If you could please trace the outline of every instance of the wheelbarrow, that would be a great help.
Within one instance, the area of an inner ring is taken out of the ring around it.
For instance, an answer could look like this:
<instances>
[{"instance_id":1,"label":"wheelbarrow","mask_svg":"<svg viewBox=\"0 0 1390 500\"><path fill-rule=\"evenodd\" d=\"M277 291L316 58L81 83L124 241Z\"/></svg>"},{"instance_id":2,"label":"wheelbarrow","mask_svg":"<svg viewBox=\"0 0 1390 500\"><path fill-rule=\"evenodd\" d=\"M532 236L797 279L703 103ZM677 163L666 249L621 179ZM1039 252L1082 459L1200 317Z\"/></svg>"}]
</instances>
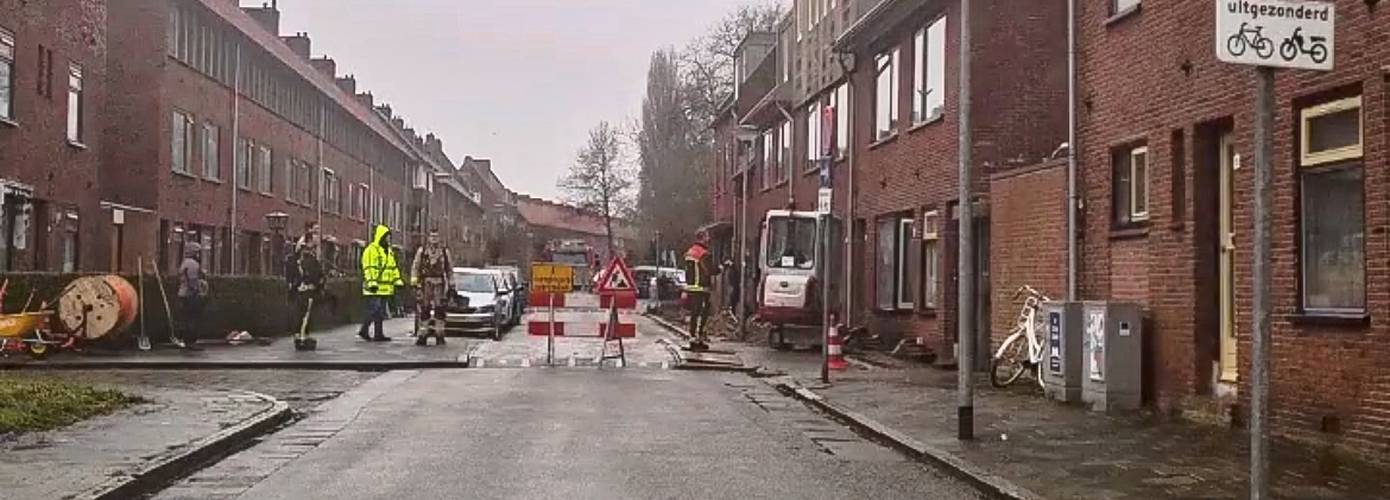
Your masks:
<instances>
[{"instance_id":1,"label":"wheelbarrow","mask_svg":"<svg viewBox=\"0 0 1390 500\"><path fill-rule=\"evenodd\" d=\"M55 336L49 328L49 319L54 315L54 311L35 311L12 314L0 314L0 355L8 356L12 353L26 353L34 359L43 359L54 350L70 346L75 340L75 336L66 336L62 338Z\"/></svg>"}]
</instances>

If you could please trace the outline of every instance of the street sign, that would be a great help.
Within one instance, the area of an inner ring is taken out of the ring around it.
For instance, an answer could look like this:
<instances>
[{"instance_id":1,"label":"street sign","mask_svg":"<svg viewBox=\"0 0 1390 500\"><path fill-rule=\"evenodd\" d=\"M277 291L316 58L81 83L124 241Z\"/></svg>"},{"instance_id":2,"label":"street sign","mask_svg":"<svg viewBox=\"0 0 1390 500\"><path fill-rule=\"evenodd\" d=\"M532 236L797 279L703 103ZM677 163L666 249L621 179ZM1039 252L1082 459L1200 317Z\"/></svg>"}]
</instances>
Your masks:
<instances>
[{"instance_id":1,"label":"street sign","mask_svg":"<svg viewBox=\"0 0 1390 500\"><path fill-rule=\"evenodd\" d=\"M817 212L821 214L829 214L831 210L833 195L833 190L830 188L820 188L818 192L817 208Z\"/></svg>"},{"instance_id":2,"label":"street sign","mask_svg":"<svg viewBox=\"0 0 1390 500\"><path fill-rule=\"evenodd\" d=\"M540 263L533 263L531 267L531 282L532 290L536 292L551 294L572 292L573 287L573 277L574 271L571 266L564 264Z\"/></svg>"},{"instance_id":3,"label":"street sign","mask_svg":"<svg viewBox=\"0 0 1390 500\"><path fill-rule=\"evenodd\" d=\"M1329 2L1276 0L1221 0L1214 2L1216 10L1215 49L1219 60L1228 63L1312 70L1332 70L1334 65L1335 28L1335 5Z\"/></svg>"},{"instance_id":4,"label":"street sign","mask_svg":"<svg viewBox=\"0 0 1390 500\"><path fill-rule=\"evenodd\" d=\"M598 293L625 292L635 292L635 280L629 268L621 257L615 257L604 271L598 289Z\"/></svg>"}]
</instances>

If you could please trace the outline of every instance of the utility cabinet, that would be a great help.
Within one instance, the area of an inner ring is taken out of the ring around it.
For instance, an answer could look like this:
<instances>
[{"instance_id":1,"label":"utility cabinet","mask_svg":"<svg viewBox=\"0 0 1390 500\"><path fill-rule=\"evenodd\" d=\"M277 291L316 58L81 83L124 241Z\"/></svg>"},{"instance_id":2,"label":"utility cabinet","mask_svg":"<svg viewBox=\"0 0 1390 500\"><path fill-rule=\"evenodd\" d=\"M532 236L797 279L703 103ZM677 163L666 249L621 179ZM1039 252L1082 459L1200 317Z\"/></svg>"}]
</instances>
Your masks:
<instances>
[{"instance_id":1,"label":"utility cabinet","mask_svg":"<svg viewBox=\"0 0 1390 500\"><path fill-rule=\"evenodd\" d=\"M1042 319L1041 323L1047 346L1042 362L1045 391L1048 398L1061 402L1074 403L1081 401L1083 371L1082 360L1083 305L1079 302L1048 302L1041 305Z\"/></svg>"},{"instance_id":2,"label":"utility cabinet","mask_svg":"<svg viewBox=\"0 0 1390 500\"><path fill-rule=\"evenodd\" d=\"M1085 302L1083 306L1082 357L1082 400L1091 406L1094 411L1138 410L1142 404L1143 310L1138 304L1113 302Z\"/></svg>"}]
</instances>

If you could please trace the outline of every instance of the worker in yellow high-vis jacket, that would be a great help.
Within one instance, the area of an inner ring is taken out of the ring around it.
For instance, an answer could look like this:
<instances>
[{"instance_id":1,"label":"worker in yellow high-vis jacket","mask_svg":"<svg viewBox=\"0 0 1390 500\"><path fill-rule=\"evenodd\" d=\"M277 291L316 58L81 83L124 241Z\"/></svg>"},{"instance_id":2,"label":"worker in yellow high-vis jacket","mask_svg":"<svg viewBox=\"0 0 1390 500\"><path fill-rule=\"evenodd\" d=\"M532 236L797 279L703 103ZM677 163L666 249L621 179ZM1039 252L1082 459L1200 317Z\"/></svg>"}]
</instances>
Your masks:
<instances>
[{"instance_id":1,"label":"worker in yellow high-vis jacket","mask_svg":"<svg viewBox=\"0 0 1390 500\"><path fill-rule=\"evenodd\" d=\"M383 322L387 316L388 301L393 297L397 288L404 285L399 267L390 242L391 231L386 225L376 225L371 243L363 250L361 262L363 286L362 293L367 302L367 316L360 328L358 336L365 340L382 342L392 340L383 334ZM369 336L368 329L374 324L374 336Z\"/></svg>"}]
</instances>

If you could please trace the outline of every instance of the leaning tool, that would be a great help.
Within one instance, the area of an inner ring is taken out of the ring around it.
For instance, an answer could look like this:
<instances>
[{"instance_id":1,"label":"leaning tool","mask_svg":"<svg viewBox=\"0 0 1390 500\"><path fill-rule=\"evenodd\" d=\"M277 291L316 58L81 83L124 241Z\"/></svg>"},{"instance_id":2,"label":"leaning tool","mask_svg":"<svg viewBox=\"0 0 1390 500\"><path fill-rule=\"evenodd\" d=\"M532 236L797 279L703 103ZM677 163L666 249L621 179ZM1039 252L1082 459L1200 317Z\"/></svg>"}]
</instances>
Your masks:
<instances>
[{"instance_id":1,"label":"leaning tool","mask_svg":"<svg viewBox=\"0 0 1390 500\"><path fill-rule=\"evenodd\" d=\"M144 285L145 279L143 262L144 264L143 256L141 256L137 263L137 271L139 295L140 295L139 316L140 325L137 340L137 346L140 351L149 351L152 347L149 339L147 335L145 320L145 292Z\"/></svg>"},{"instance_id":2,"label":"leaning tool","mask_svg":"<svg viewBox=\"0 0 1390 500\"><path fill-rule=\"evenodd\" d=\"M184 340L178 336L175 330L172 312L169 302L165 286L164 286L158 263L152 261L152 266L166 315L167 324L169 331L169 339L176 347L183 348L187 347Z\"/></svg>"},{"instance_id":3,"label":"leaning tool","mask_svg":"<svg viewBox=\"0 0 1390 500\"><path fill-rule=\"evenodd\" d=\"M314 304L314 300L311 296L308 300L305 312L301 322L300 328L296 334L294 340L294 347L296 351L311 351L316 350L317 341L309 335L308 331L309 323Z\"/></svg>"}]
</instances>

